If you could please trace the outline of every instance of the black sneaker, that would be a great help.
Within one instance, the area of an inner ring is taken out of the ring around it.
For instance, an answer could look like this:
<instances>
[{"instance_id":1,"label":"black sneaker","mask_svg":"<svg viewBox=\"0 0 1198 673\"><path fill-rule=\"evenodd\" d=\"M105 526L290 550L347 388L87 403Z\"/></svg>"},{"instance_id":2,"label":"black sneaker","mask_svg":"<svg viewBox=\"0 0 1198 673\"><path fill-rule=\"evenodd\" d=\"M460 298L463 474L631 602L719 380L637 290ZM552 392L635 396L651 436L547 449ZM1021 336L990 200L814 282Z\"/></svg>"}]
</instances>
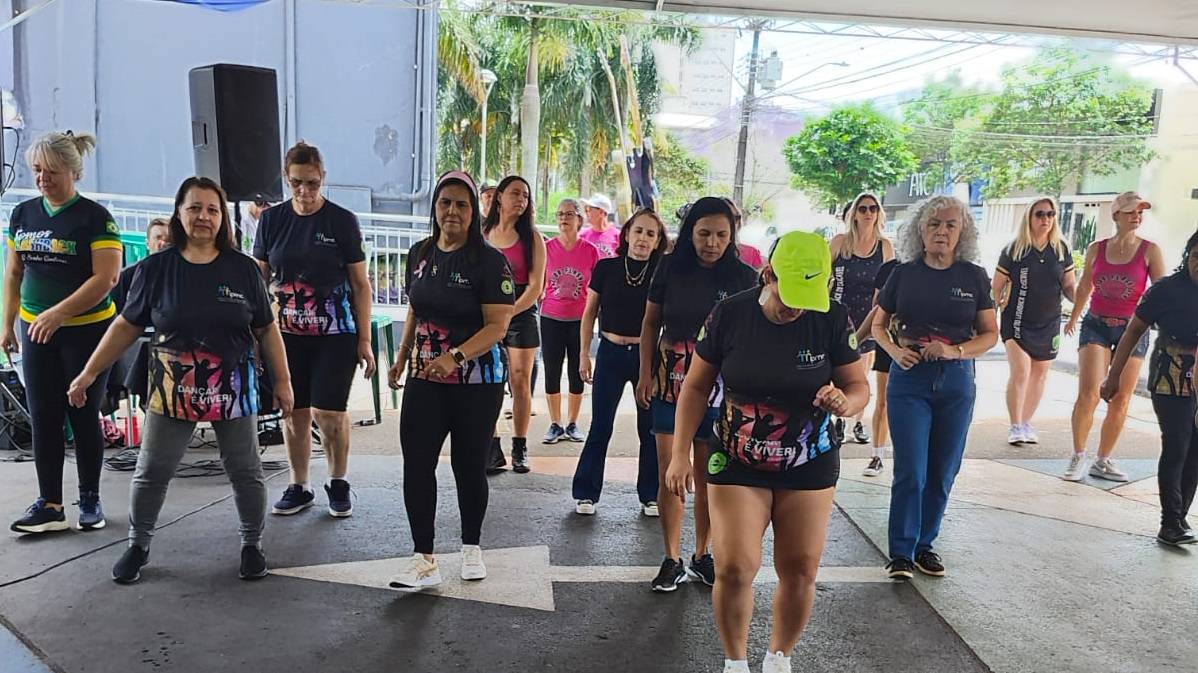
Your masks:
<instances>
[{"instance_id":1,"label":"black sneaker","mask_svg":"<svg viewBox=\"0 0 1198 673\"><path fill-rule=\"evenodd\" d=\"M66 519L65 512L61 509L55 509L47 506L45 500L39 497L33 504L29 506L22 517L11 524L10 529L15 532L33 534L68 530L69 526Z\"/></svg>"},{"instance_id":2,"label":"black sneaker","mask_svg":"<svg viewBox=\"0 0 1198 673\"><path fill-rule=\"evenodd\" d=\"M240 579L247 580L256 580L265 577L268 573L267 563L263 553L257 546L253 545L242 546L239 573Z\"/></svg>"},{"instance_id":3,"label":"black sneaker","mask_svg":"<svg viewBox=\"0 0 1198 673\"><path fill-rule=\"evenodd\" d=\"M328 511L331 516L338 518L343 518L351 516L353 512L351 497L351 491L350 484L345 479L333 479L324 487L328 498Z\"/></svg>"},{"instance_id":4,"label":"black sneaker","mask_svg":"<svg viewBox=\"0 0 1198 673\"><path fill-rule=\"evenodd\" d=\"M1179 522L1182 529L1188 532L1192 532L1192 529L1186 518L1182 518Z\"/></svg>"},{"instance_id":5,"label":"black sneaker","mask_svg":"<svg viewBox=\"0 0 1198 673\"><path fill-rule=\"evenodd\" d=\"M272 506L272 513L278 515L294 515L313 505L316 496L312 490L305 490L300 484L290 484L285 490L281 498Z\"/></svg>"},{"instance_id":6,"label":"black sneaker","mask_svg":"<svg viewBox=\"0 0 1198 673\"><path fill-rule=\"evenodd\" d=\"M528 450L525 438L513 438L512 455L512 468L515 473L524 474L530 472L530 468L528 460Z\"/></svg>"},{"instance_id":7,"label":"black sneaker","mask_svg":"<svg viewBox=\"0 0 1198 673\"><path fill-rule=\"evenodd\" d=\"M507 462L501 447L500 440L498 437L493 437L490 452L487 469L486 470L487 474L495 474L504 471Z\"/></svg>"},{"instance_id":8,"label":"black sneaker","mask_svg":"<svg viewBox=\"0 0 1198 673\"><path fill-rule=\"evenodd\" d=\"M945 577L946 571L940 557L930 549L927 549L916 553L915 566L923 574L935 577Z\"/></svg>"},{"instance_id":9,"label":"black sneaker","mask_svg":"<svg viewBox=\"0 0 1198 673\"><path fill-rule=\"evenodd\" d=\"M140 569L148 564L148 550L136 545L130 545L112 568L112 577L115 582L121 584L131 584L137 582L140 578Z\"/></svg>"},{"instance_id":10,"label":"black sneaker","mask_svg":"<svg viewBox=\"0 0 1198 673\"><path fill-rule=\"evenodd\" d=\"M1162 524L1157 536L1158 541L1164 544L1175 546L1179 546L1196 543L1198 540L1191 531L1185 530L1178 521L1171 521Z\"/></svg>"},{"instance_id":11,"label":"black sneaker","mask_svg":"<svg viewBox=\"0 0 1198 673\"><path fill-rule=\"evenodd\" d=\"M687 573L681 559L674 559L666 558L663 562L660 570L657 576L652 580L651 587L654 592L672 592L676 590L680 584L687 580Z\"/></svg>"},{"instance_id":12,"label":"black sneaker","mask_svg":"<svg viewBox=\"0 0 1198 673\"><path fill-rule=\"evenodd\" d=\"M76 503L79 507L79 514L77 526L79 531L97 530L105 527L106 521L99 495L96 491L80 492L80 500Z\"/></svg>"},{"instance_id":13,"label":"black sneaker","mask_svg":"<svg viewBox=\"0 0 1198 673\"><path fill-rule=\"evenodd\" d=\"M853 433L855 442L859 444L867 444L870 442L870 438L862 422L859 421L854 424Z\"/></svg>"},{"instance_id":14,"label":"black sneaker","mask_svg":"<svg viewBox=\"0 0 1198 673\"><path fill-rule=\"evenodd\" d=\"M687 572L688 576L701 581L709 587L713 587L716 579L715 572L714 560L711 554L707 553L697 559L693 554Z\"/></svg>"},{"instance_id":15,"label":"black sneaker","mask_svg":"<svg viewBox=\"0 0 1198 673\"><path fill-rule=\"evenodd\" d=\"M885 567L888 573L889 578L894 579L911 579L914 575L914 565L909 559L903 558L897 558L891 560Z\"/></svg>"}]
</instances>

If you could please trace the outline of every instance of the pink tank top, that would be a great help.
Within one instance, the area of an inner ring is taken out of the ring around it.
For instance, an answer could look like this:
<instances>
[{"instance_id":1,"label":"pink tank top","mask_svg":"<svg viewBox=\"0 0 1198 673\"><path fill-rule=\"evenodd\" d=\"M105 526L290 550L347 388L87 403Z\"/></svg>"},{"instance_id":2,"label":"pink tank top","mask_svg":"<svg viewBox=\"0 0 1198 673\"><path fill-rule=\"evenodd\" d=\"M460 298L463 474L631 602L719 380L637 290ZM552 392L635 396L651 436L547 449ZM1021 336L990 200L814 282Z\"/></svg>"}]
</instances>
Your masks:
<instances>
[{"instance_id":1,"label":"pink tank top","mask_svg":"<svg viewBox=\"0 0 1198 673\"><path fill-rule=\"evenodd\" d=\"M1149 278L1149 268L1146 257L1148 242L1143 240L1136 253L1129 262L1122 264L1111 264L1107 258L1107 248L1108 240L1101 240L1098 245L1098 251L1094 264L1093 280L1094 292L1091 298L1090 311L1099 317L1116 318L1130 318L1134 313L1140 299L1146 289Z\"/></svg>"},{"instance_id":2,"label":"pink tank top","mask_svg":"<svg viewBox=\"0 0 1198 673\"><path fill-rule=\"evenodd\" d=\"M518 240L514 245L506 248L500 248L501 253L507 258L513 274L513 281L518 285L528 285L529 279L529 267L524 248L523 242Z\"/></svg>"}]
</instances>

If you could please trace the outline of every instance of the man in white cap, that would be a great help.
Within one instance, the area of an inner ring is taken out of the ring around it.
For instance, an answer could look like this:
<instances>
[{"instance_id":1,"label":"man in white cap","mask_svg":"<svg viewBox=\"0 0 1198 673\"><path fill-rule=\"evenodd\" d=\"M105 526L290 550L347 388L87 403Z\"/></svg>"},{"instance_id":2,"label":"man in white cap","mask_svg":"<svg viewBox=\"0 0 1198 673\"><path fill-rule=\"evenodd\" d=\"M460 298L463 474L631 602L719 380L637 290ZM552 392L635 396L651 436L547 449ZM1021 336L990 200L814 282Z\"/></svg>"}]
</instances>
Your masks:
<instances>
[{"instance_id":1,"label":"man in white cap","mask_svg":"<svg viewBox=\"0 0 1198 673\"><path fill-rule=\"evenodd\" d=\"M595 194L589 199L581 199L584 205L589 226L580 232L580 238L589 242L598 248L602 258L615 257L619 242L619 228L610 225L608 218L609 213L613 212L613 207L609 198L602 194Z\"/></svg>"}]
</instances>

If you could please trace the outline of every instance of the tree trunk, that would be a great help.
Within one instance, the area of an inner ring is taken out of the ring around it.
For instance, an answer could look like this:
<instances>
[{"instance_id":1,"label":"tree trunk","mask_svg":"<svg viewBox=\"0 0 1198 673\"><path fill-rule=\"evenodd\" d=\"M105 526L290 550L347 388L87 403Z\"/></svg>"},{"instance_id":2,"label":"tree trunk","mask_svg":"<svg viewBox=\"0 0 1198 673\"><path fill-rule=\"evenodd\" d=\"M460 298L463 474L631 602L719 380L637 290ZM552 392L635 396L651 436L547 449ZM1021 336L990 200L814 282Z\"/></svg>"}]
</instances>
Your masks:
<instances>
[{"instance_id":1,"label":"tree trunk","mask_svg":"<svg viewBox=\"0 0 1198 673\"><path fill-rule=\"evenodd\" d=\"M536 185L539 147L540 107L539 84L538 44L539 40L538 22L534 19L529 26L531 31L525 82L521 106L521 136L522 158L520 169L520 174L533 183L531 187L535 194Z\"/></svg>"},{"instance_id":2,"label":"tree trunk","mask_svg":"<svg viewBox=\"0 0 1198 673\"><path fill-rule=\"evenodd\" d=\"M583 163L580 174L580 193L583 198L589 198L593 194L592 185L592 165L589 157L583 161Z\"/></svg>"},{"instance_id":3,"label":"tree trunk","mask_svg":"<svg viewBox=\"0 0 1198 673\"><path fill-rule=\"evenodd\" d=\"M509 156L507 168L499 177L499 179L508 175L516 173L519 165L519 158L520 144L509 138L508 146L509 150ZM513 122L512 126L516 128L520 128L520 113L516 97L513 95L511 99L511 118Z\"/></svg>"}]
</instances>

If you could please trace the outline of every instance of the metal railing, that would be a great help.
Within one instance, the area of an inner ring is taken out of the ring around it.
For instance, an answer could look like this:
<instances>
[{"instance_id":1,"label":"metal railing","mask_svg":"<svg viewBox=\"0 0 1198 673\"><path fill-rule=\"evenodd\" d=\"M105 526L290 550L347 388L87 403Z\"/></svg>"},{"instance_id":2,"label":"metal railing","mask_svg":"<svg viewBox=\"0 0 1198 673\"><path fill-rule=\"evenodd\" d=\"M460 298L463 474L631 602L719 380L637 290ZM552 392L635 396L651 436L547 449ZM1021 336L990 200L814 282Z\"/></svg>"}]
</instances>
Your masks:
<instances>
[{"instance_id":1,"label":"metal railing","mask_svg":"<svg viewBox=\"0 0 1198 673\"><path fill-rule=\"evenodd\" d=\"M374 295L373 302L376 307L396 311L407 305L401 288L403 271L407 252L414 243L427 236L430 230L427 216L403 215L355 212L360 224L367 255L368 273ZM165 197L103 193L87 193L87 197L105 206L113 216L122 231L144 233L153 219L170 216L173 206L173 199ZM0 201L0 213L6 228L13 208L20 202L41 195L36 190L18 188L7 190ZM252 245L252 232L247 232L243 245L248 251Z\"/></svg>"}]
</instances>

